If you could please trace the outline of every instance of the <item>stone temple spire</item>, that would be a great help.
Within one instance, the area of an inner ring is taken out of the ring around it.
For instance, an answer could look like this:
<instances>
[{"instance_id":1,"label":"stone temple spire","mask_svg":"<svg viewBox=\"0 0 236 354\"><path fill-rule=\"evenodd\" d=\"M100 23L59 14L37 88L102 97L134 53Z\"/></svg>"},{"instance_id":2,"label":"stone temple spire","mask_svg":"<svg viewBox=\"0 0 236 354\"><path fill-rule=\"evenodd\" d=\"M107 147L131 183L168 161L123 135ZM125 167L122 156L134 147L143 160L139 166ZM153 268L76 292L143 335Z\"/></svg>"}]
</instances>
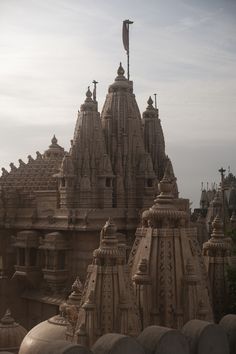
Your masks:
<instances>
[{"instance_id":1,"label":"stone temple spire","mask_svg":"<svg viewBox=\"0 0 236 354\"><path fill-rule=\"evenodd\" d=\"M232 242L231 238L225 237L223 230L223 223L221 218L218 213L212 224L213 230L211 236L209 240L203 244L203 253L205 257L208 273L211 285L213 301L213 308L216 320L218 321L222 316L224 312L225 302L227 295L226 272L227 267L229 266L231 262Z\"/></svg>"},{"instance_id":2,"label":"stone temple spire","mask_svg":"<svg viewBox=\"0 0 236 354\"><path fill-rule=\"evenodd\" d=\"M154 173L151 158L150 161L149 175L145 177L144 173L140 173L139 167L143 160L147 161L149 153L145 151L143 136L142 123L141 117L133 91L133 82L126 79L122 65L120 63L114 83L110 85L108 91L101 115L103 129L105 136L105 140L108 154L111 160L113 171L117 170L119 165L119 173L118 182L115 178L114 191L114 206L117 206L121 201L117 201L119 198L119 188L124 188L124 202L126 207L142 207L145 203L145 195L154 194L154 186L156 177ZM119 161L116 160L119 155ZM123 175L121 176L121 170Z\"/></svg>"},{"instance_id":3,"label":"stone temple spire","mask_svg":"<svg viewBox=\"0 0 236 354\"><path fill-rule=\"evenodd\" d=\"M112 220L108 219L101 232L100 239L100 247L93 252L93 263L88 266L87 279L85 283L85 287L82 299L82 305L79 310L77 328L78 343L84 342L84 335L87 339L87 345L91 346L96 340L100 336L106 333L115 332L130 335L137 335L140 330L140 323L137 309L135 305L134 296L129 275L128 267L125 263L125 251L118 244L118 240L116 232L116 227ZM83 338L81 336L82 332Z\"/></svg>"},{"instance_id":4,"label":"stone temple spire","mask_svg":"<svg viewBox=\"0 0 236 354\"><path fill-rule=\"evenodd\" d=\"M154 204L150 209L143 212L142 217L143 227L136 230L136 239L130 254L129 263L135 290L137 302L142 316L142 324L143 328L149 325L162 325L174 328L181 328L186 321L195 318L199 318L203 319L201 310L204 306L205 320L211 320L212 316L212 311L208 292L209 288L207 281L206 269L204 268L203 259L197 239L197 229L188 227L188 217L187 212L178 209L178 205L173 197L173 180L169 169L166 169L164 176L160 184L160 194L156 199Z\"/></svg>"},{"instance_id":5,"label":"stone temple spire","mask_svg":"<svg viewBox=\"0 0 236 354\"><path fill-rule=\"evenodd\" d=\"M212 223L216 216L219 215L219 216L222 215L222 193L220 189L219 188L216 192L214 197L210 203L210 204L207 211L206 220L206 224L208 229L209 235L211 234L212 230Z\"/></svg>"},{"instance_id":6,"label":"stone temple spire","mask_svg":"<svg viewBox=\"0 0 236 354\"><path fill-rule=\"evenodd\" d=\"M75 129L74 136L70 152L64 159L62 163L60 176L61 207L80 207L84 208L99 207L112 207L112 183L113 173L109 157L106 152L106 148L101 124L100 115L97 109L97 102L92 98L93 94L88 86L85 101L81 106L79 111ZM71 172L69 177L66 167L70 167ZM72 200L68 196L74 196ZM70 202L65 202L70 199Z\"/></svg>"},{"instance_id":7,"label":"stone temple spire","mask_svg":"<svg viewBox=\"0 0 236 354\"><path fill-rule=\"evenodd\" d=\"M154 170L159 180L161 180L163 176L164 172L166 159L165 150L165 145L164 136L159 115L158 109L153 107L153 101L150 96L147 102L148 106L143 114L144 134L144 142L146 151L150 153L153 163Z\"/></svg>"}]
</instances>

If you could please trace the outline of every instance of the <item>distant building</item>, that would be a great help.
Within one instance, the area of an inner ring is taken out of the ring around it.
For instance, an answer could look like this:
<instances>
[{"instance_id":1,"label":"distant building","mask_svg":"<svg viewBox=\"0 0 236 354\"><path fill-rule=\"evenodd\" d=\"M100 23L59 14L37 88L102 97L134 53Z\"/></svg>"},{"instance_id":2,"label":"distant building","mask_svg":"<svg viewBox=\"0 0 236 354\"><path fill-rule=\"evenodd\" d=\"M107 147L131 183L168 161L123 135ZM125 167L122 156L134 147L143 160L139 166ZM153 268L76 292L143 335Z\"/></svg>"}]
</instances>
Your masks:
<instances>
[{"instance_id":1,"label":"distant building","mask_svg":"<svg viewBox=\"0 0 236 354\"><path fill-rule=\"evenodd\" d=\"M236 215L236 177L229 171L227 176L222 175L222 179L218 187L214 184L212 184L211 188L202 188L200 200L200 208L194 210L192 217L194 221L203 222L205 225L208 236L209 238L212 231L212 223L218 212L221 216L224 224L224 230L229 232L232 228L232 224Z\"/></svg>"}]
</instances>

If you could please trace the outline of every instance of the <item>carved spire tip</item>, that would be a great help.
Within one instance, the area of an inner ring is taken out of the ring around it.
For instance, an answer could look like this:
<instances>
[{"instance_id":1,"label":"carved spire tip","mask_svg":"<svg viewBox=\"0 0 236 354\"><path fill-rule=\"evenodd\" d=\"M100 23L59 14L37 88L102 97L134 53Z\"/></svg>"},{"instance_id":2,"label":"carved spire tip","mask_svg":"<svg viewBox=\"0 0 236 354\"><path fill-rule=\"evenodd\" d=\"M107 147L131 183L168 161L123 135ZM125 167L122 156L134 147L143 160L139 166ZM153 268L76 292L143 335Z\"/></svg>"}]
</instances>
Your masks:
<instances>
[{"instance_id":1,"label":"carved spire tip","mask_svg":"<svg viewBox=\"0 0 236 354\"><path fill-rule=\"evenodd\" d=\"M152 107L153 105L153 101L150 95L149 98L147 102L149 107Z\"/></svg>"},{"instance_id":2,"label":"carved spire tip","mask_svg":"<svg viewBox=\"0 0 236 354\"><path fill-rule=\"evenodd\" d=\"M56 134L54 134L51 140L52 145L53 144L57 144L57 140L58 141L55 135Z\"/></svg>"},{"instance_id":3,"label":"carved spire tip","mask_svg":"<svg viewBox=\"0 0 236 354\"><path fill-rule=\"evenodd\" d=\"M125 71L124 70L122 66L122 65L121 61L118 69L117 72L117 74L120 76L124 76Z\"/></svg>"}]
</instances>

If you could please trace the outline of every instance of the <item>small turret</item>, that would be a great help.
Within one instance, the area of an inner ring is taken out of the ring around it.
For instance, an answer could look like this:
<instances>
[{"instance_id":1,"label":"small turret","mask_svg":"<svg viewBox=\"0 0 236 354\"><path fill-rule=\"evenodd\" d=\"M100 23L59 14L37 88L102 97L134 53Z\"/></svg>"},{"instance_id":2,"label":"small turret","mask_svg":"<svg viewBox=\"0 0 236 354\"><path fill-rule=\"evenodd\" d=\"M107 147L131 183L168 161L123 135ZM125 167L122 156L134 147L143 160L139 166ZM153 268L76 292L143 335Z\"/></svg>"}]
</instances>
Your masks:
<instances>
[{"instance_id":1,"label":"small turret","mask_svg":"<svg viewBox=\"0 0 236 354\"><path fill-rule=\"evenodd\" d=\"M206 263L212 291L213 299L213 306L215 317L217 321L222 317L224 311L225 301L227 294L226 269L231 262L230 258L232 249L232 243L231 239L224 236L223 227L223 223L221 218L219 214L217 214L212 224L213 230L211 237L208 241L203 244L203 254L205 258Z\"/></svg>"},{"instance_id":2,"label":"small turret","mask_svg":"<svg viewBox=\"0 0 236 354\"><path fill-rule=\"evenodd\" d=\"M89 265L87 273L87 278L82 300L82 305L79 310L77 328L78 344L87 337L87 345L90 346L95 342L98 337L106 333L115 332L133 336L137 335L140 331L140 322L134 300L134 294L131 286L128 269L125 263L125 256L123 251L119 246L116 226L110 218L104 226L101 232L100 239L100 247L93 252L93 263ZM82 332L83 338L81 338L81 328L85 328Z\"/></svg>"},{"instance_id":3,"label":"small turret","mask_svg":"<svg viewBox=\"0 0 236 354\"><path fill-rule=\"evenodd\" d=\"M167 165L164 176L159 185L160 194L157 197L154 202L154 205L150 209L143 212L142 217L143 222L147 226L151 226L156 228L163 227L174 228L178 227L182 227L187 224L188 216L185 211L178 210L174 202L173 189L173 177L171 171Z\"/></svg>"},{"instance_id":4,"label":"small turret","mask_svg":"<svg viewBox=\"0 0 236 354\"><path fill-rule=\"evenodd\" d=\"M147 101L148 105L143 113L144 133L144 142L146 151L150 153L153 163L154 170L159 182L162 178L164 173L166 156L165 153L165 144L163 132L160 119L159 118L159 114L158 109L153 107L153 101L151 95Z\"/></svg>"},{"instance_id":5,"label":"small turret","mask_svg":"<svg viewBox=\"0 0 236 354\"><path fill-rule=\"evenodd\" d=\"M63 157L65 152L63 148L58 144L58 141L55 135L54 134L51 140L51 143L49 147L44 153L43 157L46 159L52 159L61 160Z\"/></svg>"}]
</instances>

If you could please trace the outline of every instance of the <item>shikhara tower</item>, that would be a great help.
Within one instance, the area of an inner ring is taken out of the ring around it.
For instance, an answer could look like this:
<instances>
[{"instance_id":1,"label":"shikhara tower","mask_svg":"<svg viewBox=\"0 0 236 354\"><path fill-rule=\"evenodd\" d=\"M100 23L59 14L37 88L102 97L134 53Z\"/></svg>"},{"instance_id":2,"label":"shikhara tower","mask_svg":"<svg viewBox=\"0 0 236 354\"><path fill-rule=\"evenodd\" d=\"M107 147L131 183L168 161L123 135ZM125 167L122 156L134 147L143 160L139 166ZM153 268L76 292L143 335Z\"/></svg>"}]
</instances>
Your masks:
<instances>
[{"instance_id":1,"label":"shikhara tower","mask_svg":"<svg viewBox=\"0 0 236 354\"><path fill-rule=\"evenodd\" d=\"M89 88L86 94L86 99L79 112L70 152L64 157L58 177L60 181L59 191L61 208L142 208L149 205L153 197L157 192L157 180L162 178L167 159L165 152L164 138L157 109L153 107L151 99L148 100L148 106L142 121L133 90L133 82L126 79L124 75L124 70L120 63L114 83L109 86L108 93L102 110L101 117L97 109L97 102Z\"/></svg>"}]
</instances>

